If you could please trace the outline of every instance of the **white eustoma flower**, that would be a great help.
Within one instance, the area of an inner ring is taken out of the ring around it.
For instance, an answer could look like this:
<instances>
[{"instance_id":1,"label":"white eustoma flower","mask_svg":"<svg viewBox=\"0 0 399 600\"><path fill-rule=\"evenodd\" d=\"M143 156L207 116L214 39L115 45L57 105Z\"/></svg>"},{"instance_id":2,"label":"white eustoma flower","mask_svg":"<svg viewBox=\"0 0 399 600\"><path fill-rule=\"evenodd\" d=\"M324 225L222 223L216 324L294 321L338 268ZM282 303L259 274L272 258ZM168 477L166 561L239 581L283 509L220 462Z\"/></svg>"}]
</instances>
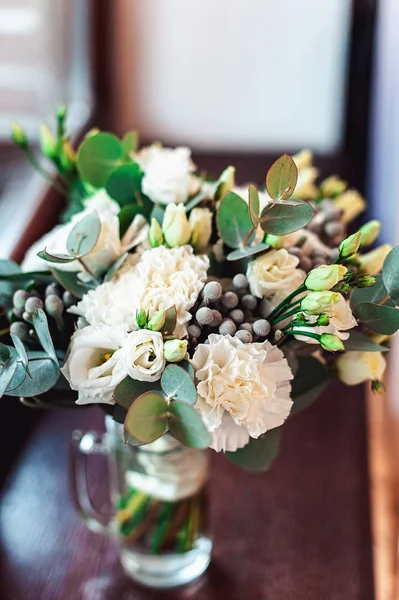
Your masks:
<instances>
[{"instance_id":1,"label":"white eustoma flower","mask_svg":"<svg viewBox=\"0 0 399 600\"><path fill-rule=\"evenodd\" d=\"M191 318L190 310L194 305L206 279L210 261L206 255L195 255L191 246L182 246L170 249L162 246L143 252L136 265L122 272L116 280L101 285L86 294L78 305L70 308L69 311L83 317L91 324L106 324L115 326L122 325L128 332L137 328L135 315L138 308L144 309L151 316L159 310L175 306L177 313L177 325L174 333L179 337L184 337L186 333L186 325Z\"/></svg>"},{"instance_id":2,"label":"white eustoma flower","mask_svg":"<svg viewBox=\"0 0 399 600\"><path fill-rule=\"evenodd\" d=\"M386 368L386 362L381 352L370 352L354 351L352 352L346 352L340 355L335 363L338 377L342 381L347 385L356 385L368 381L380 381Z\"/></svg>"},{"instance_id":3,"label":"white eustoma flower","mask_svg":"<svg viewBox=\"0 0 399 600\"><path fill-rule=\"evenodd\" d=\"M264 297L270 301L271 305L276 306L293 291L302 284L306 276L305 272L298 268L299 258L289 253L284 249L272 249L249 263L247 269L247 276L249 283L251 293L258 298Z\"/></svg>"},{"instance_id":4,"label":"white eustoma flower","mask_svg":"<svg viewBox=\"0 0 399 600\"><path fill-rule=\"evenodd\" d=\"M124 343L126 336L123 330L105 326L97 327L90 326L76 330L71 339L66 361L61 371L69 383L72 389L78 391L78 399L77 404L98 403L114 404L112 397L113 391L126 375L122 367L122 359L123 353L121 349Z\"/></svg>"},{"instance_id":5,"label":"white eustoma flower","mask_svg":"<svg viewBox=\"0 0 399 600\"><path fill-rule=\"evenodd\" d=\"M123 348L123 361L124 367L128 375L134 380L153 382L160 379L166 363L163 352L163 338L161 332L152 331L143 329L129 333L126 339Z\"/></svg>"},{"instance_id":6,"label":"white eustoma flower","mask_svg":"<svg viewBox=\"0 0 399 600\"><path fill-rule=\"evenodd\" d=\"M185 203L190 195L194 194L198 191L201 184L200 178L194 177L193 174L196 168L191 159L191 150L187 147L165 148L159 145L155 144L151 146L143 149L134 155L134 159L140 166L144 172L144 176L142 180L142 191L155 203L163 204L176 203Z\"/></svg>"},{"instance_id":7,"label":"white eustoma flower","mask_svg":"<svg viewBox=\"0 0 399 600\"><path fill-rule=\"evenodd\" d=\"M349 330L357 326L357 321L353 315L349 304L341 294L337 303L331 306L331 310L327 310L326 313L330 318L329 326L317 326L310 328L302 328L302 330L308 330L313 333L321 335L321 334L326 333L336 335L339 339L344 340L348 339L349 335L348 330ZM294 334L296 339L312 344L316 344L319 342L313 338L298 334ZM308 323L316 323L318 316L316 315L309 315L305 313L302 313ZM301 330L300 324L293 328L295 332Z\"/></svg>"},{"instance_id":8,"label":"white eustoma flower","mask_svg":"<svg viewBox=\"0 0 399 600\"><path fill-rule=\"evenodd\" d=\"M46 270L50 267L55 267L60 270L79 273L80 278L87 281L90 277L78 261L56 264L47 262L37 256L38 252L46 248L49 253L55 255L68 255L67 244L68 237L74 226L93 211L97 211L101 224L100 234L96 244L92 251L84 257L85 264L97 275L104 273L124 252L143 240L147 235L148 226L141 215L137 215L122 240L120 240L118 214L120 209L119 205L108 196L105 191L101 190L85 201L86 207L83 211L75 214L68 223L57 226L34 244L28 251L21 265L22 271L41 271Z\"/></svg>"},{"instance_id":9,"label":"white eustoma flower","mask_svg":"<svg viewBox=\"0 0 399 600\"><path fill-rule=\"evenodd\" d=\"M212 447L217 450L234 451L248 442L250 437L257 438L268 430L282 425L291 411L292 401L290 397L292 372L281 350L269 342L244 344L235 337L210 334L207 344L198 344L191 361L198 382L196 407L199 411L209 431L213 433Z\"/></svg>"}]
</instances>

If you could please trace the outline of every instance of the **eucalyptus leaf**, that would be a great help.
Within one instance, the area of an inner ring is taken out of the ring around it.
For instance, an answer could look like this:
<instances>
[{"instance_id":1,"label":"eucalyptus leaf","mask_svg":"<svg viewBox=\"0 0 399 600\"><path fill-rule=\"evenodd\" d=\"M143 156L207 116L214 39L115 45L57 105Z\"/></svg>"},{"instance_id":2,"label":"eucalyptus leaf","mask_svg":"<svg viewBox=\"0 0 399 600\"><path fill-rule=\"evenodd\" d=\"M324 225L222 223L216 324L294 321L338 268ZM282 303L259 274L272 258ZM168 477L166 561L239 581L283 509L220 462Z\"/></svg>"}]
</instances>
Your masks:
<instances>
[{"instance_id":1,"label":"eucalyptus leaf","mask_svg":"<svg viewBox=\"0 0 399 600\"><path fill-rule=\"evenodd\" d=\"M179 366L185 369L190 375L194 380L194 375L195 375L193 366L192 365L188 360L183 360L179 362Z\"/></svg>"},{"instance_id":2,"label":"eucalyptus leaf","mask_svg":"<svg viewBox=\"0 0 399 600\"><path fill-rule=\"evenodd\" d=\"M150 217L150 223L152 219L155 219L162 228L162 225L165 213L165 209L161 206L157 204L153 207Z\"/></svg>"},{"instance_id":3,"label":"eucalyptus leaf","mask_svg":"<svg viewBox=\"0 0 399 600\"><path fill-rule=\"evenodd\" d=\"M97 211L93 211L82 219L74 226L69 235L67 241L67 248L71 255L77 258L83 257L92 251L96 245L101 232L101 222Z\"/></svg>"},{"instance_id":4,"label":"eucalyptus leaf","mask_svg":"<svg viewBox=\"0 0 399 600\"><path fill-rule=\"evenodd\" d=\"M113 396L114 399L118 404L126 409L129 409L132 403L145 392L154 391L160 391L160 387L159 382L149 382L134 380L128 376L117 385L114 391Z\"/></svg>"},{"instance_id":5,"label":"eucalyptus leaf","mask_svg":"<svg viewBox=\"0 0 399 600\"><path fill-rule=\"evenodd\" d=\"M173 398L182 402L192 405L195 403L197 395L195 385L192 377L189 372L177 364L169 364L165 369L161 377L161 387L164 392L169 398Z\"/></svg>"},{"instance_id":6,"label":"eucalyptus leaf","mask_svg":"<svg viewBox=\"0 0 399 600\"><path fill-rule=\"evenodd\" d=\"M5 274L0 274L0 281L19 282L25 282L33 280L37 283L48 283L52 281L52 276L50 272L44 271L34 271L24 272L20 272Z\"/></svg>"},{"instance_id":7,"label":"eucalyptus leaf","mask_svg":"<svg viewBox=\"0 0 399 600\"><path fill-rule=\"evenodd\" d=\"M74 296L80 300L89 289L78 279L77 272L72 272L54 269L52 271L53 275L56 280L64 289L68 291Z\"/></svg>"},{"instance_id":8,"label":"eucalyptus leaf","mask_svg":"<svg viewBox=\"0 0 399 600\"><path fill-rule=\"evenodd\" d=\"M281 426L270 430L263 434L257 439L250 438L249 443L244 447L233 452L226 452L226 456L233 462L249 471L264 471L268 469L277 456L279 450L281 438Z\"/></svg>"},{"instance_id":9,"label":"eucalyptus leaf","mask_svg":"<svg viewBox=\"0 0 399 600\"><path fill-rule=\"evenodd\" d=\"M28 375L30 375L28 361L29 361L27 351L23 343L15 334L11 333L10 335L23 366L25 369Z\"/></svg>"},{"instance_id":10,"label":"eucalyptus leaf","mask_svg":"<svg viewBox=\"0 0 399 600\"><path fill-rule=\"evenodd\" d=\"M292 200L290 204L282 203L270 203L262 212L260 223L261 227L265 233L276 235L285 235L298 230L307 225L312 219L314 215L314 208L308 203L297 200L296 203Z\"/></svg>"},{"instance_id":11,"label":"eucalyptus leaf","mask_svg":"<svg viewBox=\"0 0 399 600\"><path fill-rule=\"evenodd\" d=\"M136 204L128 204L122 207L122 208L118 215L119 223L120 238L122 239L125 234L132 223L135 216L142 213L142 208Z\"/></svg>"},{"instance_id":12,"label":"eucalyptus leaf","mask_svg":"<svg viewBox=\"0 0 399 600\"><path fill-rule=\"evenodd\" d=\"M361 332L354 331L350 333L349 338L343 342L346 351L352 351L375 352L385 352L389 350L389 348L380 345L372 341L368 336Z\"/></svg>"},{"instance_id":13,"label":"eucalyptus leaf","mask_svg":"<svg viewBox=\"0 0 399 600\"><path fill-rule=\"evenodd\" d=\"M5 394L8 387L14 375L17 368L17 362L15 358L9 358L4 364L0 364L0 398Z\"/></svg>"},{"instance_id":14,"label":"eucalyptus leaf","mask_svg":"<svg viewBox=\"0 0 399 600\"><path fill-rule=\"evenodd\" d=\"M185 206L185 211L188 212L190 211L205 199L209 197L209 191L207 192L203 192L201 191L188 201L186 205Z\"/></svg>"},{"instance_id":15,"label":"eucalyptus leaf","mask_svg":"<svg viewBox=\"0 0 399 600\"><path fill-rule=\"evenodd\" d=\"M139 136L137 131L132 130L126 133L123 138L122 143L124 158L131 158L131 154L135 153L137 151L139 143Z\"/></svg>"},{"instance_id":16,"label":"eucalyptus leaf","mask_svg":"<svg viewBox=\"0 0 399 600\"><path fill-rule=\"evenodd\" d=\"M326 366L313 356L298 356L298 369L292 382L292 390L291 395L294 400L294 408L295 406L295 399L308 392L314 388L329 381L329 374Z\"/></svg>"},{"instance_id":17,"label":"eucalyptus leaf","mask_svg":"<svg viewBox=\"0 0 399 600\"><path fill-rule=\"evenodd\" d=\"M214 196L216 202L223 200L227 194L233 190L235 183L235 167L229 166L224 170L215 184L215 191Z\"/></svg>"},{"instance_id":18,"label":"eucalyptus leaf","mask_svg":"<svg viewBox=\"0 0 399 600\"><path fill-rule=\"evenodd\" d=\"M385 287L390 296L395 303L395 304L399 304L399 245L391 250L385 259L382 270L382 279Z\"/></svg>"},{"instance_id":19,"label":"eucalyptus leaf","mask_svg":"<svg viewBox=\"0 0 399 600\"><path fill-rule=\"evenodd\" d=\"M329 381L325 381L317 385L297 396L292 400L294 401L290 416L291 417L308 408L319 398L328 385Z\"/></svg>"},{"instance_id":20,"label":"eucalyptus leaf","mask_svg":"<svg viewBox=\"0 0 399 600\"><path fill-rule=\"evenodd\" d=\"M3 363L5 363L10 357L10 350L8 346L2 343L0 343L0 364Z\"/></svg>"},{"instance_id":21,"label":"eucalyptus leaf","mask_svg":"<svg viewBox=\"0 0 399 600\"><path fill-rule=\"evenodd\" d=\"M134 202L136 193L141 191L141 182L144 174L139 164L132 162L132 163L118 167L111 175L107 182L106 187L107 193L122 206Z\"/></svg>"},{"instance_id":22,"label":"eucalyptus leaf","mask_svg":"<svg viewBox=\"0 0 399 600\"><path fill-rule=\"evenodd\" d=\"M169 407L169 431L172 436L179 441L189 446L196 448L205 448L211 443L211 436L204 424L198 412L190 406L181 402L172 402Z\"/></svg>"},{"instance_id":23,"label":"eucalyptus leaf","mask_svg":"<svg viewBox=\"0 0 399 600\"><path fill-rule=\"evenodd\" d=\"M21 269L19 265L13 261L8 259L2 258L0 258L0 275L2 276L6 276L21 273Z\"/></svg>"},{"instance_id":24,"label":"eucalyptus leaf","mask_svg":"<svg viewBox=\"0 0 399 600\"><path fill-rule=\"evenodd\" d=\"M229 253L226 257L227 261L234 261L249 257L265 251L265 250L269 249L269 244L261 243L254 246L249 247L242 250L235 250Z\"/></svg>"},{"instance_id":25,"label":"eucalyptus leaf","mask_svg":"<svg viewBox=\"0 0 399 600\"><path fill-rule=\"evenodd\" d=\"M30 397L42 394L52 389L58 380L60 373L59 365L54 362L49 356L44 356L29 363L30 373L30 377L26 377L23 382L12 390L8 389L6 393L10 396L23 397Z\"/></svg>"},{"instance_id":26,"label":"eucalyptus leaf","mask_svg":"<svg viewBox=\"0 0 399 600\"><path fill-rule=\"evenodd\" d=\"M164 335L173 335L174 331L176 327L177 319L177 311L175 306L173 304L173 306L167 309L166 312L165 319L165 323L162 329L163 336Z\"/></svg>"},{"instance_id":27,"label":"eucalyptus leaf","mask_svg":"<svg viewBox=\"0 0 399 600\"><path fill-rule=\"evenodd\" d=\"M123 164L124 160L124 149L122 144L115 135L107 133L99 133L94 136L85 139L81 144L78 150L77 157L77 164L78 170L83 180L88 183L97 188L105 187L110 176L114 170Z\"/></svg>"},{"instance_id":28,"label":"eucalyptus leaf","mask_svg":"<svg viewBox=\"0 0 399 600\"><path fill-rule=\"evenodd\" d=\"M117 422L121 424L124 424L125 418L126 420L127 410L118 404L116 404L113 408L112 415L113 419Z\"/></svg>"},{"instance_id":29,"label":"eucalyptus leaf","mask_svg":"<svg viewBox=\"0 0 399 600\"><path fill-rule=\"evenodd\" d=\"M385 335L393 335L399 328L399 309L389 306L376 304L369 302L361 302L355 306L354 313L355 317L373 331Z\"/></svg>"},{"instance_id":30,"label":"eucalyptus leaf","mask_svg":"<svg viewBox=\"0 0 399 600\"><path fill-rule=\"evenodd\" d=\"M76 257L72 257L68 255L53 255L48 252L46 248L43 250L38 252L37 255L40 258L48 262L53 263L62 264L66 264L74 261Z\"/></svg>"},{"instance_id":31,"label":"eucalyptus leaf","mask_svg":"<svg viewBox=\"0 0 399 600\"><path fill-rule=\"evenodd\" d=\"M291 156L285 153L275 161L268 171L266 178L266 188L270 197L277 200L285 200L291 197L297 184L298 172L296 165Z\"/></svg>"},{"instance_id":32,"label":"eucalyptus leaf","mask_svg":"<svg viewBox=\"0 0 399 600\"><path fill-rule=\"evenodd\" d=\"M350 298L350 302L352 311L354 311L357 305L363 302L371 302L377 304L384 300L384 305L394 307L395 305L393 301L390 298L386 299L388 293L384 285L383 280L381 275L375 275L376 282L373 286L361 288L353 288Z\"/></svg>"},{"instance_id":33,"label":"eucalyptus leaf","mask_svg":"<svg viewBox=\"0 0 399 600\"><path fill-rule=\"evenodd\" d=\"M255 186L251 184L248 191L249 195L249 212L251 221L254 227L257 228L259 223L259 215L260 207L258 190Z\"/></svg>"},{"instance_id":34,"label":"eucalyptus leaf","mask_svg":"<svg viewBox=\"0 0 399 600\"><path fill-rule=\"evenodd\" d=\"M34 328L40 343L42 347L45 351L50 357L58 366L58 360L52 339L50 333L47 318L45 312L41 309L37 309L33 314L32 320Z\"/></svg>"},{"instance_id":35,"label":"eucalyptus leaf","mask_svg":"<svg viewBox=\"0 0 399 600\"><path fill-rule=\"evenodd\" d=\"M124 427L124 436L126 441L131 437L143 443L151 443L163 435L168 430L167 417L168 407L164 397L158 393L149 391L144 393L135 400L130 407L126 416Z\"/></svg>"},{"instance_id":36,"label":"eucalyptus leaf","mask_svg":"<svg viewBox=\"0 0 399 600\"><path fill-rule=\"evenodd\" d=\"M128 252L124 252L110 268L106 274L104 278L104 282L110 282L113 277L125 261L128 255Z\"/></svg>"},{"instance_id":37,"label":"eucalyptus leaf","mask_svg":"<svg viewBox=\"0 0 399 600\"><path fill-rule=\"evenodd\" d=\"M252 224L247 203L234 192L229 192L223 199L217 212L217 226L221 237L226 245L232 248L244 248L244 241L249 245L254 238L255 231L248 237L249 233L253 227Z\"/></svg>"}]
</instances>

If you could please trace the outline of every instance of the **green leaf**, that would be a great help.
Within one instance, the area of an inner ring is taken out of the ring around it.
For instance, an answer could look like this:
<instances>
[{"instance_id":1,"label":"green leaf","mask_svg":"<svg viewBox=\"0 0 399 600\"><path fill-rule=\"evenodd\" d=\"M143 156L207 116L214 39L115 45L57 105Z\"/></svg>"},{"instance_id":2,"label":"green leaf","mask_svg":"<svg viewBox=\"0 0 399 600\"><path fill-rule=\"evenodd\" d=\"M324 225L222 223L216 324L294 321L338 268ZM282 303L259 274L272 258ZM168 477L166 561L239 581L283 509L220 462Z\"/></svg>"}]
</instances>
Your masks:
<instances>
[{"instance_id":1,"label":"green leaf","mask_svg":"<svg viewBox=\"0 0 399 600\"><path fill-rule=\"evenodd\" d=\"M47 251L46 247L43 251L39 251L37 254L38 257L46 261L51 263L66 264L74 261L76 257L72 257L67 255L53 255L47 252Z\"/></svg>"},{"instance_id":2,"label":"green leaf","mask_svg":"<svg viewBox=\"0 0 399 600\"><path fill-rule=\"evenodd\" d=\"M266 178L266 188L269 195L272 199L281 200L285 200L291 197L295 189L298 176L298 170L295 163L291 157L285 153L275 161L268 171Z\"/></svg>"},{"instance_id":3,"label":"green leaf","mask_svg":"<svg viewBox=\"0 0 399 600\"><path fill-rule=\"evenodd\" d=\"M229 192L224 198L221 203L217 215L217 226L221 237L226 245L232 248L243 248L245 239L249 245L255 236L255 231L247 240L247 237L252 228L252 224L249 212L248 206L245 201L233 192Z\"/></svg>"},{"instance_id":4,"label":"green leaf","mask_svg":"<svg viewBox=\"0 0 399 600\"><path fill-rule=\"evenodd\" d=\"M125 418L126 420L127 410L118 404L116 404L113 408L112 415L113 419L117 422L121 424L124 424Z\"/></svg>"},{"instance_id":5,"label":"green leaf","mask_svg":"<svg viewBox=\"0 0 399 600\"><path fill-rule=\"evenodd\" d=\"M368 302L361 302L356 305L354 312L355 317L373 331L385 335L393 335L399 328L399 309L394 308L389 306L376 304Z\"/></svg>"},{"instance_id":6,"label":"green leaf","mask_svg":"<svg viewBox=\"0 0 399 600\"><path fill-rule=\"evenodd\" d=\"M294 403L291 411L290 416L291 417L311 406L320 396L325 389L328 385L329 381L325 381L317 385L299 395L293 399Z\"/></svg>"},{"instance_id":7,"label":"green leaf","mask_svg":"<svg viewBox=\"0 0 399 600\"><path fill-rule=\"evenodd\" d=\"M329 380L329 376L328 371L324 364L312 356L298 356L299 367L292 382L292 390L291 397L294 399L307 392L313 388Z\"/></svg>"},{"instance_id":8,"label":"green leaf","mask_svg":"<svg viewBox=\"0 0 399 600\"><path fill-rule=\"evenodd\" d=\"M391 250L385 259L382 270L382 279L386 289L391 297L395 304L399 304L399 245Z\"/></svg>"},{"instance_id":9,"label":"green leaf","mask_svg":"<svg viewBox=\"0 0 399 600\"><path fill-rule=\"evenodd\" d=\"M270 203L262 212L260 224L262 229L268 234L279 235L284 235L298 230L307 225L312 219L314 215L314 209L309 203L296 200L292 200L290 204L282 203Z\"/></svg>"},{"instance_id":10,"label":"green leaf","mask_svg":"<svg viewBox=\"0 0 399 600\"><path fill-rule=\"evenodd\" d=\"M10 357L10 350L8 346L2 343L0 343L0 363L5 363Z\"/></svg>"},{"instance_id":11,"label":"green leaf","mask_svg":"<svg viewBox=\"0 0 399 600\"><path fill-rule=\"evenodd\" d=\"M389 348L377 344L371 340L368 336L361 332L353 331L348 339L343 342L346 351L352 351L375 352L384 352L389 350Z\"/></svg>"},{"instance_id":12,"label":"green leaf","mask_svg":"<svg viewBox=\"0 0 399 600\"><path fill-rule=\"evenodd\" d=\"M78 279L77 272L71 272L54 269L52 269L53 276L56 280L64 289L68 291L74 296L80 300L89 289Z\"/></svg>"},{"instance_id":13,"label":"green leaf","mask_svg":"<svg viewBox=\"0 0 399 600\"><path fill-rule=\"evenodd\" d=\"M122 239L132 222L135 216L142 213L141 207L136 204L128 204L123 206L121 210L118 215L119 222L120 238Z\"/></svg>"},{"instance_id":14,"label":"green leaf","mask_svg":"<svg viewBox=\"0 0 399 600\"><path fill-rule=\"evenodd\" d=\"M162 225L165 213L165 209L161 206L157 204L153 207L150 217L150 223L153 218L158 222L158 223L162 228Z\"/></svg>"},{"instance_id":15,"label":"green leaf","mask_svg":"<svg viewBox=\"0 0 399 600\"><path fill-rule=\"evenodd\" d=\"M107 193L122 206L134 202L136 192L141 192L141 182L144 174L139 165L132 162L132 163L118 167L111 175L107 182L106 187Z\"/></svg>"},{"instance_id":16,"label":"green leaf","mask_svg":"<svg viewBox=\"0 0 399 600\"><path fill-rule=\"evenodd\" d=\"M50 333L47 318L45 312L41 309L37 309L33 314L32 320L35 331L38 337L40 343L45 352L49 355L52 360L58 365L58 360Z\"/></svg>"},{"instance_id":17,"label":"green leaf","mask_svg":"<svg viewBox=\"0 0 399 600\"><path fill-rule=\"evenodd\" d=\"M133 401L144 393L151 391L155 392L161 389L159 382L147 382L135 380L128 376L114 389L113 398L118 404L126 409L130 408Z\"/></svg>"},{"instance_id":18,"label":"green leaf","mask_svg":"<svg viewBox=\"0 0 399 600\"><path fill-rule=\"evenodd\" d=\"M195 375L193 366L191 364L188 360L183 360L179 362L179 366L185 369L190 375L194 380L194 375Z\"/></svg>"},{"instance_id":19,"label":"green leaf","mask_svg":"<svg viewBox=\"0 0 399 600\"><path fill-rule=\"evenodd\" d=\"M36 359L29 363L31 377L26 377L20 385L11 390L7 390L7 395L15 397L30 397L42 394L52 389L57 382L60 374L59 365L54 362L50 357L42 353L33 353L29 352L29 358L33 357Z\"/></svg>"},{"instance_id":20,"label":"green leaf","mask_svg":"<svg viewBox=\"0 0 399 600\"><path fill-rule=\"evenodd\" d=\"M151 443L166 433L168 427L167 422L167 415L168 407L164 397L158 393L149 391L138 397L131 405L126 416L124 427L124 436L126 441L130 437L143 443Z\"/></svg>"},{"instance_id":21,"label":"green leaf","mask_svg":"<svg viewBox=\"0 0 399 600\"><path fill-rule=\"evenodd\" d=\"M123 164L124 158L124 149L122 144L116 136L108 133L99 133L94 136L85 139L81 144L78 150L77 159L77 164L78 170L83 180L88 183L97 188L105 187L110 176L114 170Z\"/></svg>"},{"instance_id":22,"label":"green leaf","mask_svg":"<svg viewBox=\"0 0 399 600\"><path fill-rule=\"evenodd\" d=\"M356 306L362 302L371 302L377 304L385 299L384 305L388 306L395 307L394 303L391 299L385 300L388 293L384 285L383 280L381 275L375 275L376 282L373 286L361 288L353 288L350 298L350 302L352 311L355 311Z\"/></svg>"},{"instance_id":23,"label":"green leaf","mask_svg":"<svg viewBox=\"0 0 399 600\"><path fill-rule=\"evenodd\" d=\"M20 282L24 282L28 281L33 280L37 283L46 283L51 282L52 278L50 272L44 271L32 271L30 272L22 272L6 274L0 274L0 281Z\"/></svg>"},{"instance_id":24,"label":"green leaf","mask_svg":"<svg viewBox=\"0 0 399 600\"><path fill-rule=\"evenodd\" d=\"M257 188L251 184L248 191L249 193L249 212L251 221L254 227L257 228L259 224L259 210L260 212L259 196Z\"/></svg>"},{"instance_id":25,"label":"green leaf","mask_svg":"<svg viewBox=\"0 0 399 600\"><path fill-rule=\"evenodd\" d=\"M174 331L176 327L177 319L177 311L175 306L173 304L173 306L167 309L166 312L165 319L165 323L162 329L163 336L168 335L173 335Z\"/></svg>"},{"instance_id":26,"label":"green leaf","mask_svg":"<svg viewBox=\"0 0 399 600\"><path fill-rule=\"evenodd\" d=\"M128 252L124 252L110 268L106 274L104 278L104 282L109 282L113 277L125 261L128 255Z\"/></svg>"},{"instance_id":27,"label":"green leaf","mask_svg":"<svg viewBox=\"0 0 399 600\"><path fill-rule=\"evenodd\" d=\"M214 197L216 202L223 200L227 194L233 190L235 183L235 167L229 166L224 170L215 184L216 189L215 190Z\"/></svg>"},{"instance_id":28,"label":"green leaf","mask_svg":"<svg viewBox=\"0 0 399 600\"><path fill-rule=\"evenodd\" d=\"M169 364L165 369L161 377L161 387L164 392L169 398L173 398L182 402L192 405L195 403L197 395L195 385L192 376L182 367L176 364Z\"/></svg>"},{"instance_id":29,"label":"green leaf","mask_svg":"<svg viewBox=\"0 0 399 600\"><path fill-rule=\"evenodd\" d=\"M138 132L132 130L126 133L123 138L122 143L124 155L124 158L131 158L131 154L136 152L138 148L139 142L139 137Z\"/></svg>"},{"instance_id":30,"label":"green leaf","mask_svg":"<svg viewBox=\"0 0 399 600\"><path fill-rule=\"evenodd\" d=\"M21 269L19 265L13 261L8 259L0 258L0 275L3 276L13 275L21 273Z\"/></svg>"},{"instance_id":31,"label":"green leaf","mask_svg":"<svg viewBox=\"0 0 399 600\"><path fill-rule=\"evenodd\" d=\"M181 402L172 402L169 407L169 430L172 436L179 441L189 446L196 448L205 448L211 443L211 435L207 430L198 412L190 406Z\"/></svg>"},{"instance_id":32,"label":"green leaf","mask_svg":"<svg viewBox=\"0 0 399 600\"><path fill-rule=\"evenodd\" d=\"M27 351L23 343L15 334L11 333L10 335L13 342L16 350L21 361L23 366L29 376L28 356Z\"/></svg>"},{"instance_id":33,"label":"green leaf","mask_svg":"<svg viewBox=\"0 0 399 600\"><path fill-rule=\"evenodd\" d=\"M269 249L269 244L261 243L254 246L246 248L242 250L235 250L229 253L226 257L227 261L234 261L249 257Z\"/></svg>"},{"instance_id":34,"label":"green leaf","mask_svg":"<svg viewBox=\"0 0 399 600\"><path fill-rule=\"evenodd\" d=\"M189 200L185 206L185 211L188 212L190 211L201 202L205 199L209 197L209 190L208 192L204 192L200 191L199 193Z\"/></svg>"},{"instance_id":35,"label":"green leaf","mask_svg":"<svg viewBox=\"0 0 399 600\"><path fill-rule=\"evenodd\" d=\"M226 456L231 460L240 466L250 471L264 471L268 469L277 456L279 450L281 437L281 426L268 431L257 439L251 438L248 444L242 448L232 452L226 452Z\"/></svg>"},{"instance_id":36,"label":"green leaf","mask_svg":"<svg viewBox=\"0 0 399 600\"><path fill-rule=\"evenodd\" d=\"M96 245L101 231L101 222L99 217L97 211L93 211L82 219L74 226L69 235L67 241L67 248L71 255L77 258L83 257L84 256L91 252Z\"/></svg>"},{"instance_id":37,"label":"green leaf","mask_svg":"<svg viewBox=\"0 0 399 600\"><path fill-rule=\"evenodd\" d=\"M13 378L14 375L17 368L17 362L15 358L9 358L4 364L0 364L0 398L5 394L8 387Z\"/></svg>"}]
</instances>

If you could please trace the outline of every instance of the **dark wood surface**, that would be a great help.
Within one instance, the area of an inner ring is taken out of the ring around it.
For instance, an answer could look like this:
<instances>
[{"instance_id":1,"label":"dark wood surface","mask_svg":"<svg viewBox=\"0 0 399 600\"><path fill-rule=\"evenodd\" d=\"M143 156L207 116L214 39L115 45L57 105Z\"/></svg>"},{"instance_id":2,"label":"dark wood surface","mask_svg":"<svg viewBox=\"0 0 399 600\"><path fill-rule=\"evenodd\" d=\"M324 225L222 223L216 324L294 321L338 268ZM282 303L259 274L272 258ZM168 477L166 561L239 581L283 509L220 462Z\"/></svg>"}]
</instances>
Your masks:
<instances>
[{"instance_id":1,"label":"dark wood surface","mask_svg":"<svg viewBox=\"0 0 399 600\"><path fill-rule=\"evenodd\" d=\"M67 468L69 439L74 428L102 428L102 412L96 408L47 413L35 426L10 471L1 496L0 599L6 600L143 600L151 598L212 600L217 599L244 600L372 600L373 588L369 511L366 427L362 389L349 389L335 384L312 408L292 419L286 426L280 456L268 473L253 475L242 471L221 455L214 454L210 484L214 547L212 563L207 573L200 581L184 590L162 593L137 588L124 577L118 564L115 547L109 540L86 530L76 514L68 491ZM92 463L92 483L96 492L105 495L105 465L98 460Z\"/></svg>"}]
</instances>

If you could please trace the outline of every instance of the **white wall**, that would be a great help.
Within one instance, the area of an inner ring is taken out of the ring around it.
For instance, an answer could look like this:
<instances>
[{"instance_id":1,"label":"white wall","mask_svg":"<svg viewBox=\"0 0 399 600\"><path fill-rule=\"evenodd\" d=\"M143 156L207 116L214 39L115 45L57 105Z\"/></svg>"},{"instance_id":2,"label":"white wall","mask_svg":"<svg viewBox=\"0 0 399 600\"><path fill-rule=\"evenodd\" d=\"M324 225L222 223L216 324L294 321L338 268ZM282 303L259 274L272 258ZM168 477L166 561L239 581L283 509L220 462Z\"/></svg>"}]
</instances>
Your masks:
<instances>
[{"instance_id":1,"label":"white wall","mask_svg":"<svg viewBox=\"0 0 399 600\"><path fill-rule=\"evenodd\" d=\"M116 16L114 33L119 49L116 54L115 69L119 100L116 109L120 127L136 125L145 137L158 138L174 143L188 143L197 148L262 150L285 147L289 149L308 145L321 152L329 152L337 148L341 141L351 0L138 0L119 0L115 4Z\"/></svg>"}]
</instances>

